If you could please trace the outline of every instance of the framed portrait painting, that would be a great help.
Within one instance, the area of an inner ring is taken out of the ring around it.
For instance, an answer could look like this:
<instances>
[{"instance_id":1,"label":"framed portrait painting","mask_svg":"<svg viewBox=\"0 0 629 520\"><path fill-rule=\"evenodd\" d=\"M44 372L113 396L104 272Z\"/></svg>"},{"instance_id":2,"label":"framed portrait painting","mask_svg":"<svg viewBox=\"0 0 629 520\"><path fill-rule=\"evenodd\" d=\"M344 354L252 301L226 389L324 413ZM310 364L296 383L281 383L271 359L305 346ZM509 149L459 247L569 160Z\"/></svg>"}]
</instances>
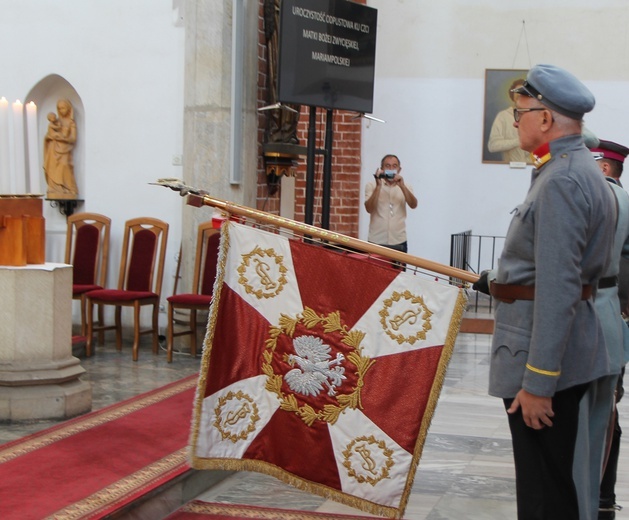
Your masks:
<instances>
[{"instance_id":1,"label":"framed portrait painting","mask_svg":"<svg viewBox=\"0 0 629 520\"><path fill-rule=\"evenodd\" d=\"M505 163L515 165L530 164L530 154L520 149L517 130L513 125L514 121L513 115L514 95L510 91L523 83L527 73L527 69L485 69L485 88L483 134L483 144L482 163Z\"/></svg>"}]
</instances>

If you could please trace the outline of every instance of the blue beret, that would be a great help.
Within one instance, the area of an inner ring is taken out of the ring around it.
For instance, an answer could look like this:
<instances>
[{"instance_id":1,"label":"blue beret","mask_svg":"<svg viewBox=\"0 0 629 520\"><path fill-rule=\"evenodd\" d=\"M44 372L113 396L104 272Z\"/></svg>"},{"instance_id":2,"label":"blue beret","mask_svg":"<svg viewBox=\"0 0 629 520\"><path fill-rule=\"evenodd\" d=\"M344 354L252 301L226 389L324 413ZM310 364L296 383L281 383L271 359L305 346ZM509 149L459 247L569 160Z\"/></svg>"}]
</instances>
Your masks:
<instances>
[{"instance_id":1,"label":"blue beret","mask_svg":"<svg viewBox=\"0 0 629 520\"><path fill-rule=\"evenodd\" d=\"M573 119L582 119L584 114L591 111L595 105L595 98L589 89L573 75L567 71L553 65L539 64L530 69L523 85L513 90L514 92L538 99L544 105L557 112Z\"/></svg>"}]
</instances>

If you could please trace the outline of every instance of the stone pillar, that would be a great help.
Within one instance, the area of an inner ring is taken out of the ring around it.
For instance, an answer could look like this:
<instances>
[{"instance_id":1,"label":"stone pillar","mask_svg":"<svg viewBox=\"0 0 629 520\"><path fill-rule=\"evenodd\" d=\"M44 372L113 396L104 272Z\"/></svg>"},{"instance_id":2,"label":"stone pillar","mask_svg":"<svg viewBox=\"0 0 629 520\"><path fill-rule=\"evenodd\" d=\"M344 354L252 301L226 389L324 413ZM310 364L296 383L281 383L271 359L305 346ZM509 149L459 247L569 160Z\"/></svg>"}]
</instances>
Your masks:
<instances>
[{"instance_id":1,"label":"stone pillar","mask_svg":"<svg viewBox=\"0 0 629 520\"><path fill-rule=\"evenodd\" d=\"M201 2L187 0L184 13L185 27L184 124L183 177L188 184L208 190L212 196L255 208L256 197L258 153L257 96L259 37L258 27L260 2L256 0L209 0ZM231 97L233 8L235 2L242 4L243 31L240 37L244 47L244 61L242 65L245 78L243 88L242 111L243 131L242 142L237 143L242 165L242 181L238 184L230 184L230 164L231 112L233 104ZM184 206L182 236L183 256L181 293L190 290L198 224L211 218L213 212L212 208L193 208Z\"/></svg>"},{"instance_id":2,"label":"stone pillar","mask_svg":"<svg viewBox=\"0 0 629 520\"><path fill-rule=\"evenodd\" d=\"M47 263L22 267L0 266L0 379L0 420L16 421L34 419L60 419L72 417L91 410L92 394L90 383L78 379L85 372L78 359L72 356L71 332L72 322L72 269L70 265Z\"/></svg>"}]
</instances>

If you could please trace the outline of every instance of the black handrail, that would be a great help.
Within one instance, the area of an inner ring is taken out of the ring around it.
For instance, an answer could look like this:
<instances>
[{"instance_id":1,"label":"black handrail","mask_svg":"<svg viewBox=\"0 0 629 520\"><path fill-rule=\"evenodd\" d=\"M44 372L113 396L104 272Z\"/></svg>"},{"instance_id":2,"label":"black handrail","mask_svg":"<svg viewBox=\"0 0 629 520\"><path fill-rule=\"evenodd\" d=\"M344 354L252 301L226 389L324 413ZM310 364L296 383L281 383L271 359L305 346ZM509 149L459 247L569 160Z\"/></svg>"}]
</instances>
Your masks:
<instances>
[{"instance_id":1,"label":"black handrail","mask_svg":"<svg viewBox=\"0 0 629 520\"><path fill-rule=\"evenodd\" d=\"M450 266L469 271L477 274L486 269L493 269L497 264L497 260L503 246L505 236L473 235L471 230L467 230L451 235L450 254ZM481 293L474 291L470 303L469 311L477 312L481 311L491 313L493 302L492 298ZM457 279L450 282L458 285L463 282Z\"/></svg>"}]
</instances>

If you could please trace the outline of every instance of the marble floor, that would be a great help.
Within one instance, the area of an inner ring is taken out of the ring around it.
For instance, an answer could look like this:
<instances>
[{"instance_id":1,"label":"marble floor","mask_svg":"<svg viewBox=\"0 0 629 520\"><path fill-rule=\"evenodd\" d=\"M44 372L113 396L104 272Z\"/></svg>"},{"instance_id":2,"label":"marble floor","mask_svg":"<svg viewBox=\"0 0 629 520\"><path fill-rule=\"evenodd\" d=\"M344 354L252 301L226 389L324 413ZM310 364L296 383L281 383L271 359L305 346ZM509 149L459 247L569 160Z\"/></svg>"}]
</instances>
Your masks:
<instances>
[{"instance_id":1,"label":"marble floor","mask_svg":"<svg viewBox=\"0 0 629 520\"><path fill-rule=\"evenodd\" d=\"M502 520L515 518L514 474L509 432L501 400L487 396L488 358L491 336L482 334L459 334L440 399L429 432L404 518L411 520ZM87 372L84 378L93 383L93 410L149 390L196 372L201 361L184 354L175 355L173 364L166 363L165 351L154 357L148 344L142 346L139 361L133 363L129 347L119 352L109 343L98 348L94 357L81 360ZM207 501L257 505L312 511L367 515L357 510L292 488L260 473L233 473L197 498ZM623 439L617 488L618 502L628 507L617 514L617 519L629 518L629 433ZM0 444L53 425L55 421L36 421L19 424L0 424ZM620 402L621 425L629 423L629 399Z\"/></svg>"}]
</instances>

